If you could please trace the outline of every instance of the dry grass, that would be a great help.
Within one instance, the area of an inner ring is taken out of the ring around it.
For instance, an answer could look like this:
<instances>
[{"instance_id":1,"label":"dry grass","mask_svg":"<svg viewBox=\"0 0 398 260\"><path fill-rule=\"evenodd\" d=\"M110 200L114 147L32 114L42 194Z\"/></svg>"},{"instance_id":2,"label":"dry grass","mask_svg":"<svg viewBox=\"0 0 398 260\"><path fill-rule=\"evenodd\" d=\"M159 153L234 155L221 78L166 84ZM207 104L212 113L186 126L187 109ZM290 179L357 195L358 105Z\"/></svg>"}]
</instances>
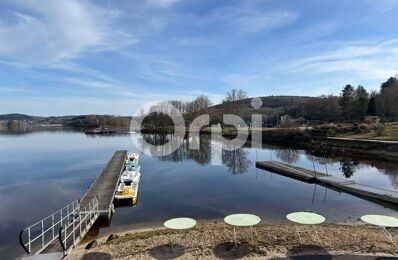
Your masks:
<instances>
[{"instance_id":1,"label":"dry grass","mask_svg":"<svg viewBox=\"0 0 398 260\"><path fill-rule=\"evenodd\" d=\"M77 250L69 257L88 259L168 259L172 258L185 259L232 259L243 258L248 259L257 258L261 259L289 255L312 254L351 254L390 255L398 253L383 235L381 230L363 226L328 224L320 225L318 230L321 238L320 245L311 233L303 234L304 245L300 245L294 232L294 225L278 224L267 225L263 224L256 226L254 239L250 240L245 229L238 229L238 235L239 245L235 247L232 241L233 236L231 227L223 224L201 224L187 232L173 232L163 229L128 233L108 242L99 242L99 245L90 250ZM170 244L174 244L174 250L171 249ZM380 243L374 243L381 239Z\"/></svg>"},{"instance_id":2,"label":"dry grass","mask_svg":"<svg viewBox=\"0 0 398 260\"><path fill-rule=\"evenodd\" d=\"M372 125L367 131L348 131L344 133L336 134L337 137L355 138L362 139L386 140L394 141L398 141L398 122L394 122L390 123L380 124L379 128ZM348 130L350 128L346 126L345 126Z\"/></svg>"}]
</instances>

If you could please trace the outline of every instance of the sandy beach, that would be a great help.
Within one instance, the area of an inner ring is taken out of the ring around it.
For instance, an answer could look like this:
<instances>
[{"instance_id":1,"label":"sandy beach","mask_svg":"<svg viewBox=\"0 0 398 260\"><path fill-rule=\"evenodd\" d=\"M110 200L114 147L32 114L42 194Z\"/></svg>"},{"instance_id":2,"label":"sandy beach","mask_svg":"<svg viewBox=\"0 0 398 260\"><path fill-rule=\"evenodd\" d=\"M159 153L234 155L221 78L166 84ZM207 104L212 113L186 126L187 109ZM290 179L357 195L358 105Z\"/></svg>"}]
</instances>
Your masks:
<instances>
[{"instance_id":1,"label":"sandy beach","mask_svg":"<svg viewBox=\"0 0 398 260\"><path fill-rule=\"evenodd\" d=\"M318 232L321 239L320 244L312 231L302 234L303 242L301 246L295 232L294 225L286 224L260 224L255 227L253 240L251 240L246 228L240 228L237 233L238 245L234 245L232 228L226 224L216 223L207 223L199 225L187 232L175 232L161 228L132 230L121 233L116 233L109 236L96 239L97 244L90 249L85 249L88 243L81 244L68 255L66 259L83 259L88 260L93 259L97 260L104 259L269 259L281 257L313 254L330 255L348 255L393 256L398 253L381 230L365 225L343 224L323 224L318 226ZM396 231L392 231L392 235L398 235Z\"/></svg>"}]
</instances>

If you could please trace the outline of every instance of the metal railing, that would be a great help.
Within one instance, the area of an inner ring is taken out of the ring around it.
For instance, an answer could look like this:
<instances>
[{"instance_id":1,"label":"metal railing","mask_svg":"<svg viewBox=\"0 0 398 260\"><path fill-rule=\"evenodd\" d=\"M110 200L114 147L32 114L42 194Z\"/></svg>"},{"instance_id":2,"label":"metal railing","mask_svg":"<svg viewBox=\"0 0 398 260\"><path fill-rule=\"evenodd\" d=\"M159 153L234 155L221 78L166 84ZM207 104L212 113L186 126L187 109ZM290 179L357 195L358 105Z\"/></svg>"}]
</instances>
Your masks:
<instances>
[{"instance_id":1,"label":"metal railing","mask_svg":"<svg viewBox=\"0 0 398 260\"><path fill-rule=\"evenodd\" d=\"M78 199L59 210L45 218L26 228L20 232L19 239L20 244L29 255L33 253L38 254L58 238L58 230L64 225L70 222L74 215L78 212L80 207L80 203Z\"/></svg>"},{"instance_id":2,"label":"metal railing","mask_svg":"<svg viewBox=\"0 0 398 260\"><path fill-rule=\"evenodd\" d=\"M82 239L92 226L99 216L98 199L96 196L92 201L87 204L84 208L79 211L69 223L63 226L59 229L59 233L58 237L65 255L66 255L72 250L75 245L79 243L81 239Z\"/></svg>"}]
</instances>

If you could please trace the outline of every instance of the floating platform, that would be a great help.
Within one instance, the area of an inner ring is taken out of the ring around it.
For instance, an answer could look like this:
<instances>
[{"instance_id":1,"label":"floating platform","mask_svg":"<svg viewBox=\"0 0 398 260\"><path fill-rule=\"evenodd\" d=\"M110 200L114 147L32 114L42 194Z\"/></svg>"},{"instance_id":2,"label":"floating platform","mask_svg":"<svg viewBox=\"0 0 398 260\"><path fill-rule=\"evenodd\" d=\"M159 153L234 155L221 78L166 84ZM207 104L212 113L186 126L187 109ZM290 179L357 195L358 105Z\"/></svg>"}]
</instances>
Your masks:
<instances>
[{"instance_id":1,"label":"floating platform","mask_svg":"<svg viewBox=\"0 0 398 260\"><path fill-rule=\"evenodd\" d=\"M256 162L256 166L257 168L273 172L289 177L310 183L314 183L316 180L316 176L323 177L331 176L330 175L319 172L315 172L307 169L282 163L275 161L266 161L262 162Z\"/></svg>"},{"instance_id":2,"label":"floating platform","mask_svg":"<svg viewBox=\"0 0 398 260\"><path fill-rule=\"evenodd\" d=\"M375 200L392 204L398 205L398 192L380 188L357 183L357 182L341 178L335 177L331 175L295 166L274 161L260 161L256 163L256 167L265 170L285 176L309 183L315 183L332 188L338 191L342 191L358 197L365 198L373 201Z\"/></svg>"}]
</instances>

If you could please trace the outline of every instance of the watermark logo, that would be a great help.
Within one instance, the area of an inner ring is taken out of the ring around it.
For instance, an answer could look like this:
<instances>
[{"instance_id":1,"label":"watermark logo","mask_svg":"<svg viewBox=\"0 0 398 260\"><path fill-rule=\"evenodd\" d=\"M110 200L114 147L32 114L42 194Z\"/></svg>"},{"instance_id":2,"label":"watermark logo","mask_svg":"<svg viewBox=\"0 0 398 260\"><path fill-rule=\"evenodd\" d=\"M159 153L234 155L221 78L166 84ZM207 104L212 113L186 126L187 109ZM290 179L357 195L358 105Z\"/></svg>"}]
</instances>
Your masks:
<instances>
[{"instance_id":1,"label":"watermark logo","mask_svg":"<svg viewBox=\"0 0 398 260\"><path fill-rule=\"evenodd\" d=\"M174 106L168 102L161 101L147 103L139 107L133 115L130 126L130 131L146 134L160 133L163 134L167 133L166 137L161 140L160 145L156 145L150 142L141 135L139 138L132 138L135 145L142 152L149 155L158 157L167 156L174 152L185 142L189 141L189 149L194 150L199 150L200 146L197 140L201 131L205 126L211 129L211 140L223 144L222 150L233 151L241 148L246 144L250 132L251 138L251 147L258 148L262 146L262 126L263 120L261 114L252 114L249 122L247 122L239 116L234 114L224 114L220 123L210 125L210 114L202 114L193 119L188 125L181 112ZM263 104L261 98L253 98L250 103L252 108L256 110L260 109ZM234 138L227 138L223 136L222 131L225 126L234 129ZM166 126L162 126L162 122L172 123L172 127ZM144 128L144 121L148 122Z\"/></svg>"}]
</instances>

